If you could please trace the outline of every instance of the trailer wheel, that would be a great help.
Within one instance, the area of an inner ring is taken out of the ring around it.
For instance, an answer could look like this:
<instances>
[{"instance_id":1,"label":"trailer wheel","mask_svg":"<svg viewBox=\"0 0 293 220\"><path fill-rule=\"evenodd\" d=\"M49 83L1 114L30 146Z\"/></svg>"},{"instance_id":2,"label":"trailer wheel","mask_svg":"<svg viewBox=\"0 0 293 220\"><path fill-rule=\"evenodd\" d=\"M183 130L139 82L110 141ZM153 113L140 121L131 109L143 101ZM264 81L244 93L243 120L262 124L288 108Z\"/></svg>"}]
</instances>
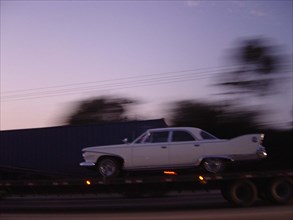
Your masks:
<instances>
[{"instance_id":1,"label":"trailer wheel","mask_svg":"<svg viewBox=\"0 0 293 220\"><path fill-rule=\"evenodd\" d=\"M244 207L252 205L255 201L257 197L257 189L254 183L249 180L240 180L232 183L226 188L222 191L223 196L230 202L235 205Z\"/></svg>"},{"instance_id":2,"label":"trailer wheel","mask_svg":"<svg viewBox=\"0 0 293 220\"><path fill-rule=\"evenodd\" d=\"M222 159L218 158L208 158L204 160L202 166L203 164L203 167L207 172L212 173L218 173L224 170L225 166L226 166L226 162Z\"/></svg>"},{"instance_id":3,"label":"trailer wheel","mask_svg":"<svg viewBox=\"0 0 293 220\"><path fill-rule=\"evenodd\" d=\"M112 178L118 176L120 172L121 168L119 161L117 159L109 157L104 157L106 158L103 158L99 161L97 166L98 170L98 173L103 177L108 178Z\"/></svg>"},{"instance_id":4,"label":"trailer wheel","mask_svg":"<svg viewBox=\"0 0 293 220\"><path fill-rule=\"evenodd\" d=\"M5 198L8 194L8 192L4 190L0 190L0 199Z\"/></svg>"},{"instance_id":5,"label":"trailer wheel","mask_svg":"<svg viewBox=\"0 0 293 220\"><path fill-rule=\"evenodd\" d=\"M289 179L285 178L280 178L282 179L274 179L269 185L267 189L267 194L270 201L276 204L282 204L286 203L292 198L293 192L293 187L292 183Z\"/></svg>"},{"instance_id":6,"label":"trailer wheel","mask_svg":"<svg viewBox=\"0 0 293 220\"><path fill-rule=\"evenodd\" d=\"M221 194L224 199L230 202L229 195L229 186L228 188L225 184L225 186L222 186L221 189Z\"/></svg>"}]
</instances>

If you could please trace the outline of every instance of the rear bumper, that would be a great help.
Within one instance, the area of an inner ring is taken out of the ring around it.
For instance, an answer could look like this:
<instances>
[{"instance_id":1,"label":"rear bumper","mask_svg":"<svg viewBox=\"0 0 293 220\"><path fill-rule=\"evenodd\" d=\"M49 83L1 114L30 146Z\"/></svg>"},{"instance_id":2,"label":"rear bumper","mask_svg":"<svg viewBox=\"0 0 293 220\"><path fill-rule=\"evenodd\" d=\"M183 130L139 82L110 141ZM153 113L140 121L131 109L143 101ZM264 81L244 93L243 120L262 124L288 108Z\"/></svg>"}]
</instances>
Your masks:
<instances>
[{"instance_id":1,"label":"rear bumper","mask_svg":"<svg viewBox=\"0 0 293 220\"><path fill-rule=\"evenodd\" d=\"M259 159L263 159L267 157L267 154L265 150L261 149L257 151L257 155Z\"/></svg>"},{"instance_id":2,"label":"rear bumper","mask_svg":"<svg viewBox=\"0 0 293 220\"><path fill-rule=\"evenodd\" d=\"M80 165L82 167L94 167L95 165L95 163L89 162L81 162Z\"/></svg>"}]
</instances>

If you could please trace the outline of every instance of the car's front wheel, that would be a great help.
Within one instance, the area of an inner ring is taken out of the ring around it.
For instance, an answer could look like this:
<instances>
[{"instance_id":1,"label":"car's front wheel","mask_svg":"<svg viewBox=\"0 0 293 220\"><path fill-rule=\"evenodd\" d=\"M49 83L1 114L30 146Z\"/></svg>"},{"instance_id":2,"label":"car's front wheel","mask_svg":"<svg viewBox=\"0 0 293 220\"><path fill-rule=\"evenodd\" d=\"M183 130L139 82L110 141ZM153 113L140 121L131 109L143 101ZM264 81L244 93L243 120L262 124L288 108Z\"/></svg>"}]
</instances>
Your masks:
<instances>
[{"instance_id":1,"label":"car's front wheel","mask_svg":"<svg viewBox=\"0 0 293 220\"><path fill-rule=\"evenodd\" d=\"M205 170L210 173L217 173L221 172L225 169L226 165L226 163L223 159L217 158L208 158L203 161L202 165Z\"/></svg>"},{"instance_id":2,"label":"car's front wheel","mask_svg":"<svg viewBox=\"0 0 293 220\"><path fill-rule=\"evenodd\" d=\"M102 158L98 163L97 170L98 168L98 174L102 176L102 177L109 178L116 177L119 175L121 168L120 164L118 160L114 158Z\"/></svg>"}]
</instances>

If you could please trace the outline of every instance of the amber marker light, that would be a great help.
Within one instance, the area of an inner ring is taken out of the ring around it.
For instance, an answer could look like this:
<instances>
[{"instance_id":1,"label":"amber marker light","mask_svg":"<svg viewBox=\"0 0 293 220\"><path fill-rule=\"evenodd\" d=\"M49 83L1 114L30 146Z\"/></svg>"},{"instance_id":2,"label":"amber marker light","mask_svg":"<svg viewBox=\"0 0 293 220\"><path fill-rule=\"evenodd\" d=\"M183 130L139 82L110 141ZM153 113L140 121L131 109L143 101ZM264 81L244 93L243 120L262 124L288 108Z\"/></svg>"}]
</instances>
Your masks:
<instances>
[{"instance_id":1,"label":"amber marker light","mask_svg":"<svg viewBox=\"0 0 293 220\"><path fill-rule=\"evenodd\" d=\"M164 171L164 174L169 175L176 175L178 174L174 171Z\"/></svg>"},{"instance_id":2,"label":"amber marker light","mask_svg":"<svg viewBox=\"0 0 293 220\"><path fill-rule=\"evenodd\" d=\"M86 182L86 185L91 185L91 181L90 180L86 180L85 184Z\"/></svg>"},{"instance_id":3,"label":"amber marker light","mask_svg":"<svg viewBox=\"0 0 293 220\"><path fill-rule=\"evenodd\" d=\"M205 178L204 177L200 175L198 178L201 184L206 184L207 183Z\"/></svg>"}]
</instances>

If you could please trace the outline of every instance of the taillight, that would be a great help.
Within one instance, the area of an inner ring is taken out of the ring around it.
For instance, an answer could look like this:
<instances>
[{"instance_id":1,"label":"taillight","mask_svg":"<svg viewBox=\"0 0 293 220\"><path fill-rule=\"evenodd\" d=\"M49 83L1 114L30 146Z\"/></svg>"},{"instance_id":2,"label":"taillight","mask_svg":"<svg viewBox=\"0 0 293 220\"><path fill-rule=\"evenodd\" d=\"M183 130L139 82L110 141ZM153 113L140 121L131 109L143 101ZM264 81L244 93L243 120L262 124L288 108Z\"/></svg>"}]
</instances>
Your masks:
<instances>
[{"instance_id":1,"label":"taillight","mask_svg":"<svg viewBox=\"0 0 293 220\"><path fill-rule=\"evenodd\" d=\"M261 137L260 144L262 144L264 140L265 134L261 134Z\"/></svg>"}]
</instances>

